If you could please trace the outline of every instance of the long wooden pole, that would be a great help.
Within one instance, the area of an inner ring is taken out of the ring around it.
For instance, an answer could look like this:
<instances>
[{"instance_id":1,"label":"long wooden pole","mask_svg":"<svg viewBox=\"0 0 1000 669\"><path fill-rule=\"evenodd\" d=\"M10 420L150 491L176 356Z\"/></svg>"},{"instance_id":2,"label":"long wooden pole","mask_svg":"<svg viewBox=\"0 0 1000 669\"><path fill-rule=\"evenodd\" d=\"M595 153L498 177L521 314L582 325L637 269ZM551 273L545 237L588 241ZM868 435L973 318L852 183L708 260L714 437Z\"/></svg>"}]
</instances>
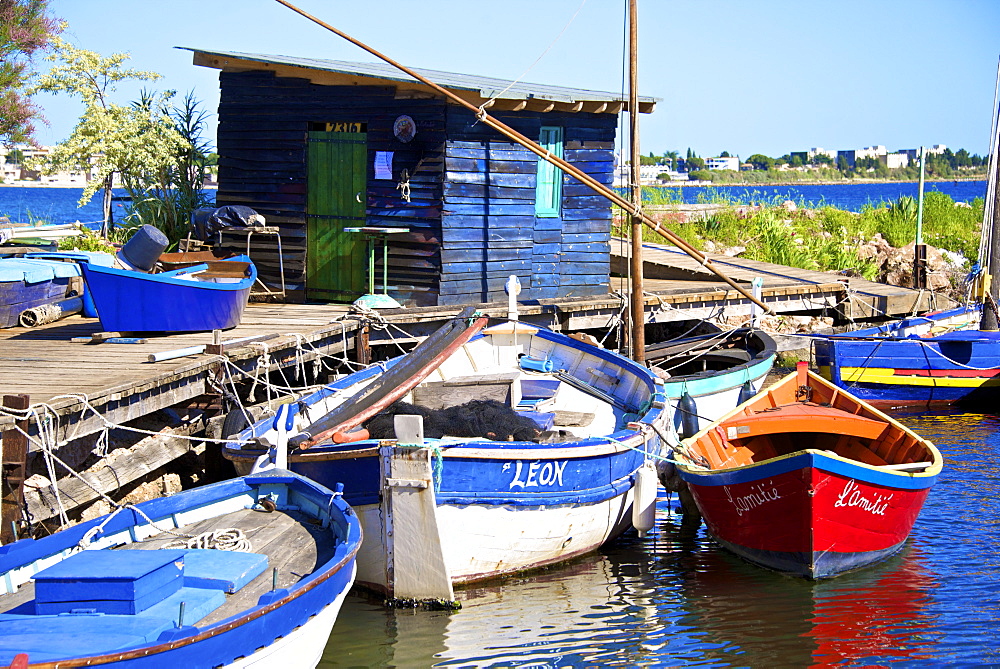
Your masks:
<instances>
[{"instance_id":1,"label":"long wooden pole","mask_svg":"<svg viewBox=\"0 0 1000 669\"><path fill-rule=\"evenodd\" d=\"M637 57L638 24L637 19L637 0L629 0L629 80L630 154L631 166L630 175L632 204L636 210L641 211L642 196L640 168ZM645 359L645 306L643 285L642 230L642 219L634 214L630 217L631 223L631 256L630 260L631 282L631 353L633 360L642 363Z\"/></svg>"},{"instance_id":2,"label":"long wooden pole","mask_svg":"<svg viewBox=\"0 0 1000 669\"><path fill-rule=\"evenodd\" d=\"M709 258L633 206L631 202L558 156L553 155L525 136L464 99L371 47L293 5L287 0L275 0L283 5L398 69L456 103L475 113L479 121L515 141L545 160L559 168L630 214L638 217L649 227L693 258L743 296L770 314L774 313L771 308L717 269Z\"/></svg>"},{"instance_id":3,"label":"long wooden pole","mask_svg":"<svg viewBox=\"0 0 1000 669\"><path fill-rule=\"evenodd\" d=\"M985 237L985 246L980 261L983 265L985 280L989 281L988 289L985 293L980 325L980 330L995 331L1000 327L1000 320L997 313L997 305L1000 298L1000 279L997 275L1000 270L1000 63L998 63L993 115L991 130L988 181L987 198L992 197L992 201L987 201L984 207L983 233Z\"/></svg>"}]
</instances>

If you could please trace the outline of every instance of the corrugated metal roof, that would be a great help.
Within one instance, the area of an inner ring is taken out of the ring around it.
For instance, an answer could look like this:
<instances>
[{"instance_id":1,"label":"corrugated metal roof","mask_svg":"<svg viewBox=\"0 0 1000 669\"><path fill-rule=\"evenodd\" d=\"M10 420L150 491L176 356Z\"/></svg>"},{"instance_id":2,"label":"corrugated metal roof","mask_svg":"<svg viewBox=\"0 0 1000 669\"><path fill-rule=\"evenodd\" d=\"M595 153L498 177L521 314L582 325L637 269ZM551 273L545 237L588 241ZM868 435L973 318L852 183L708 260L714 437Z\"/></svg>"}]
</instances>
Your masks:
<instances>
[{"instance_id":1,"label":"corrugated metal roof","mask_svg":"<svg viewBox=\"0 0 1000 669\"><path fill-rule=\"evenodd\" d=\"M492 98L516 100L528 100L535 99L570 104L581 102L627 102L627 97L620 94L550 85L521 82L513 84L508 80L419 68L409 68L445 88L477 92L484 100ZM208 56L279 65L284 65L399 82L418 82L413 78L387 63L372 63L247 53L211 51L186 47L177 47ZM641 108L660 102L659 98L640 96Z\"/></svg>"}]
</instances>

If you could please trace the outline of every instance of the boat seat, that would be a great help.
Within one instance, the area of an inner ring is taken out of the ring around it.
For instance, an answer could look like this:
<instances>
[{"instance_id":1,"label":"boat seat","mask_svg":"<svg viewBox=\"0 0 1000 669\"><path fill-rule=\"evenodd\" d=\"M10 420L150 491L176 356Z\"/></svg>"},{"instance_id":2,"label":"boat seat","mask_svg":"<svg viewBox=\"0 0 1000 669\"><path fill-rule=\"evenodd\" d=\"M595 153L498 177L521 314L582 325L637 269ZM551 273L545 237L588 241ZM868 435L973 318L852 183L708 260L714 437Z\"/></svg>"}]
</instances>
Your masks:
<instances>
[{"instance_id":1,"label":"boat seat","mask_svg":"<svg viewBox=\"0 0 1000 669\"><path fill-rule=\"evenodd\" d=\"M9 667L17 653L26 653L32 663L53 661L69 657L101 654L115 650L155 642L161 633L176 627L179 604L168 617L154 617L146 615L111 615L96 613L83 613L39 616L35 615L0 614L0 665Z\"/></svg>"},{"instance_id":2,"label":"boat seat","mask_svg":"<svg viewBox=\"0 0 1000 669\"><path fill-rule=\"evenodd\" d=\"M231 594L238 591L266 569L268 565L268 556L263 554L211 549L190 549L184 551L184 586L218 590Z\"/></svg>"},{"instance_id":3,"label":"boat seat","mask_svg":"<svg viewBox=\"0 0 1000 669\"><path fill-rule=\"evenodd\" d=\"M841 410L832 407L795 403L780 406L770 410L758 412L748 416L736 417L724 423L725 433L729 440L747 438L760 435L797 432L848 435L871 440L878 439L889 426L884 422L856 415L846 414Z\"/></svg>"}]
</instances>

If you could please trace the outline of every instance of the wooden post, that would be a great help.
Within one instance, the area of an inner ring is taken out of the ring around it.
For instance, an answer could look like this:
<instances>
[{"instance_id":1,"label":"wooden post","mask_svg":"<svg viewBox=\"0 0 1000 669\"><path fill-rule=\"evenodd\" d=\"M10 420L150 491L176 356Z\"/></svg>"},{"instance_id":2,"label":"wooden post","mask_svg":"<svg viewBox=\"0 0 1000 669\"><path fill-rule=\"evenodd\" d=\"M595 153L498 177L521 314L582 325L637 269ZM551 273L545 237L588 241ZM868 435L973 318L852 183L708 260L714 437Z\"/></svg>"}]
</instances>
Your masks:
<instances>
[{"instance_id":1,"label":"wooden post","mask_svg":"<svg viewBox=\"0 0 1000 669\"><path fill-rule=\"evenodd\" d=\"M637 362L643 362L645 358L644 307L642 241L643 220L633 213L630 217L631 223L631 357ZM642 202L639 145L639 108L637 74L637 0L629 0L630 50L630 86L629 101L631 170L630 174L632 203L637 211L641 211Z\"/></svg>"},{"instance_id":2,"label":"wooden post","mask_svg":"<svg viewBox=\"0 0 1000 669\"><path fill-rule=\"evenodd\" d=\"M3 478L2 495L0 502L0 542L7 544L18 539L14 525L21 519L24 499L23 484L26 477L26 462L28 450L28 440L26 435L15 429L3 431L2 438L2 474ZM4 395L3 407L16 410L26 410L29 406L29 396L24 394ZM22 430L28 430L28 420L17 421L16 425Z\"/></svg>"},{"instance_id":3,"label":"wooden post","mask_svg":"<svg viewBox=\"0 0 1000 669\"><path fill-rule=\"evenodd\" d=\"M366 365L370 363L371 359L371 349L369 341L370 333L369 326L366 325L359 329L355 336L355 351L358 364Z\"/></svg>"},{"instance_id":4,"label":"wooden post","mask_svg":"<svg viewBox=\"0 0 1000 669\"><path fill-rule=\"evenodd\" d=\"M920 164L918 194L918 204L914 253L913 276L913 289L926 289L926 246L923 242L922 234L924 194L925 170L926 155L925 147L921 146L919 154L920 158Z\"/></svg>"}]
</instances>

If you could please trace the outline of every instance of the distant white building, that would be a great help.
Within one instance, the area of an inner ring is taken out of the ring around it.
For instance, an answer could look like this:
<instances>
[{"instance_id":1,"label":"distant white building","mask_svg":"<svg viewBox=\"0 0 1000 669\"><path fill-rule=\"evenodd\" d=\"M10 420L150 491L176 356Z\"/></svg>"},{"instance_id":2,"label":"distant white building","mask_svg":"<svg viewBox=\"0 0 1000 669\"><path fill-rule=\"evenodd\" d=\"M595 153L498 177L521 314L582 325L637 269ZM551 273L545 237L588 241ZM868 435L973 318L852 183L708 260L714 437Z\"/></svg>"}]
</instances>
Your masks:
<instances>
[{"instance_id":1,"label":"distant white building","mask_svg":"<svg viewBox=\"0 0 1000 669\"><path fill-rule=\"evenodd\" d=\"M807 157L810 162L813 159L818 155L824 155L830 158L832 161L836 161L837 155L837 151L833 150L827 150L821 147L815 147L808 150Z\"/></svg>"},{"instance_id":2,"label":"distant white building","mask_svg":"<svg viewBox=\"0 0 1000 669\"><path fill-rule=\"evenodd\" d=\"M879 146L865 147L861 149L855 150L855 160L858 160L866 158L874 158L878 159L887 155L887 151L885 146L877 145Z\"/></svg>"},{"instance_id":3,"label":"distant white building","mask_svg":"<svg viewBox=\"0 0 1000 669\"><path fill-rule=\"evenodd\" d=\"M908 166L909 162L909 156L906 151L900 151L888 154L885 156L886 166L890 169L904 168Z\"/></svg>"},{"instance_id":4,"label":"distant white building","mask_svg":"<svg viewBox=\"0 0 1000 669\"><path fill-rule=\"evenodd\" d=\"M740 167L740 162L738 157L715 157L705 159L705 165L708 170L728 170L739 171Z\"/></svg>"}]
</instances>

